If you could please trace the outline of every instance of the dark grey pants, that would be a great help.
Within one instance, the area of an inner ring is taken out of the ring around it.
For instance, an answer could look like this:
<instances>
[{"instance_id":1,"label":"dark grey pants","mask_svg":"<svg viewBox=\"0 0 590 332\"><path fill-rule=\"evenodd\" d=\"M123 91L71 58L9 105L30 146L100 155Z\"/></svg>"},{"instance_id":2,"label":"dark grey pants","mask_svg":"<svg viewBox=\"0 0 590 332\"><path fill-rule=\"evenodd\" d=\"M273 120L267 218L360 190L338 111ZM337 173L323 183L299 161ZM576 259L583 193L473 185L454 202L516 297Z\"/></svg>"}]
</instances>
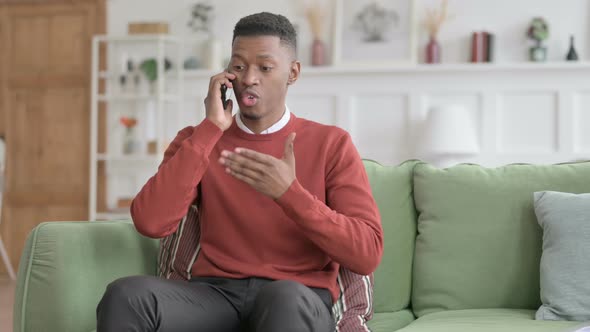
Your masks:
<instances>
[{"instance_id":1,"label":"dark grey pants","mask_svg":"<svg viewBox=\"0 0 590 332\"><path fill-rule=\"evenodd\" d=\"M191 282L167 280L148 276L133 276L119 279L109 284L97 308L97 332L156 332L203 332L207 331L224 332L254 331L258 332L295 331L307 331L334 332L334 321L331 314L332 300L328 290L308 287L293 281L275 281L257 278L242 279L210 278L195 278Z\"/></svg>"}]
</instances>

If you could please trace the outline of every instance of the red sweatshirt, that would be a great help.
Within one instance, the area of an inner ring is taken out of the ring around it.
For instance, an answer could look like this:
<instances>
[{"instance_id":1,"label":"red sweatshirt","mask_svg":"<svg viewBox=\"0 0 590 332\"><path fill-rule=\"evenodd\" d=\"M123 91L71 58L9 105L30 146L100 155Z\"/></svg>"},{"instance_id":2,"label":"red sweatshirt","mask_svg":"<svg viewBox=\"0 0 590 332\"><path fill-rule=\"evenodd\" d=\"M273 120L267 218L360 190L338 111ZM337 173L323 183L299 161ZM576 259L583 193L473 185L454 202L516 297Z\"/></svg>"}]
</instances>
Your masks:
<instances>
[{"instance_id":1,"label":"red sweatshirt","mask_svg":"<svg viewBox=\"0 0 590 332\"><path fill-rule=\"evenodd\" d=\"M225 133L206 118L201 124L181 130L167 150L158 171L145 185L134 199L131 208L132 218L139 233L154 238L162 238L174 232L193 201L200 195L201 223L201 249L192 270L192 276L209 276L233 278L261 277L278 280L286 279L297 281L307 286L329 289L335 301L340 294L336 280L340 264L358 274L369 274L375 270L382 256L383 240L380 218L361 159L348 134L341 129L298 118L292 114L289 123L277 132L263 135L246 133L237 126L235 121ZM218 161L221 151L243 147L282 158L286 138L290 132L297 132L294 148L297 178L280 198L275 200L256 191L247 184L232 177Z\"/></svg>"}]
</instances>

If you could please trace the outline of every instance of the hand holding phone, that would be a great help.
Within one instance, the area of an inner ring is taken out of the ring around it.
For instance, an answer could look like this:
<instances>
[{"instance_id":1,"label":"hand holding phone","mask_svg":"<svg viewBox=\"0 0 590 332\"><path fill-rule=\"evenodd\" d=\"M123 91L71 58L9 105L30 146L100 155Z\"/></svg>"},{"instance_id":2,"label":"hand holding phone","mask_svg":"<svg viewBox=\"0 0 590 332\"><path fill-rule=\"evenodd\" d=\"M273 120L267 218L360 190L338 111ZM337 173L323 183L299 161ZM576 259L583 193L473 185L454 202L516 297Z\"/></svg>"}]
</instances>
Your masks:
<instances>
[{"instance_id":1,"label":"hand holding phone","mask_svg":"<svg viewBox=\"0 0 590 332\"><path fill-rule=\"evenodd\" d=\"M228 97L228 91L226 90L233 88L232 81L235 77L235 75L226 71L211 77L208 94L204 101L205 105L206 117L212 122L218 126L221 130L225 131L230 127L233 120L232 113L233 103Z\"/></svg>"}]
</instances>

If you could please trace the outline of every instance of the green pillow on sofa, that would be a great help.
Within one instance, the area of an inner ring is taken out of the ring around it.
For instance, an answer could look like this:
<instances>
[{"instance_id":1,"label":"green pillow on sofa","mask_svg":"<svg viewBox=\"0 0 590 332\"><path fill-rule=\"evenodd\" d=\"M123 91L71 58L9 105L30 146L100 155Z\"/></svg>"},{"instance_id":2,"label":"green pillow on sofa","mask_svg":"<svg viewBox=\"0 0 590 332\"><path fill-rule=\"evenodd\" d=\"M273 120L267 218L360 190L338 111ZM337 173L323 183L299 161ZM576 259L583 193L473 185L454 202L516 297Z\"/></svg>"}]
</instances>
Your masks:
<instances>
[{"instance_id":1,"label":"green pillow on sofa","mask_svg":"<svg viewBox=\"0 0 590 332\"><path fill-rule=\"evenodd\" d=\"M540 266L540 283L542 304L536 314L536 319L545 320L559 320L590 321L590 194L577 194L549 191L543 191L534 193L534 200L535 212L539 223L543 230L543 249Z\"/></svg>"},{"instance_id":2,"label":"green pillow on sofa","mask_svg":"<svg viewBox=\"0 0 590 332\"><path fill-rule=\"evenodd\" d=\"M415 316L420 317L436 312L448 310L506 308L536 310L540 307L539 267L542 250L542 230L537 221L534 210L533 192L548 190L577 193L590 192L590 162L582 162L553 165L533 165L515 164L494 168L465 164L442 169L421 162L414 169L414 199L418 213L418 228L413 266L413 279L412 306Z\"/></svg>"}]
</instances>

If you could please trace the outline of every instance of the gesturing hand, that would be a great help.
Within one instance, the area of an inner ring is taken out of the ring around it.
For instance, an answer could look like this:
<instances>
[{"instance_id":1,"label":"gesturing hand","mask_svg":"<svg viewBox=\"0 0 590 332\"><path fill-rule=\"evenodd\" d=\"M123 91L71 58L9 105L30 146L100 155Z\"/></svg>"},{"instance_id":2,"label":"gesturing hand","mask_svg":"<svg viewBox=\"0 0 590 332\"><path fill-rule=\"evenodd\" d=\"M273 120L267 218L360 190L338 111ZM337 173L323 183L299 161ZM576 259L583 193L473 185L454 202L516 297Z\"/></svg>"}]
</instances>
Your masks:
<instances>
[{"instance_id":1,"label":"gesturing hand","mask_svg":"<svg viewBox=\"0 0 590 332\"><path fill-rule=\"evenodd\" d=\"M291 133L287 138L285 144L284 154L282 158L278 159L272 156L243 148L236 148L234 152L224 150L221 154L220 163L226 167L226 172L238 179L248 184L256 190L274 199L278 199L281 195L287 191L289 187L296 178L295 163L295 158L293 149L296 133Z\"/></svg>"}]
</instances>

